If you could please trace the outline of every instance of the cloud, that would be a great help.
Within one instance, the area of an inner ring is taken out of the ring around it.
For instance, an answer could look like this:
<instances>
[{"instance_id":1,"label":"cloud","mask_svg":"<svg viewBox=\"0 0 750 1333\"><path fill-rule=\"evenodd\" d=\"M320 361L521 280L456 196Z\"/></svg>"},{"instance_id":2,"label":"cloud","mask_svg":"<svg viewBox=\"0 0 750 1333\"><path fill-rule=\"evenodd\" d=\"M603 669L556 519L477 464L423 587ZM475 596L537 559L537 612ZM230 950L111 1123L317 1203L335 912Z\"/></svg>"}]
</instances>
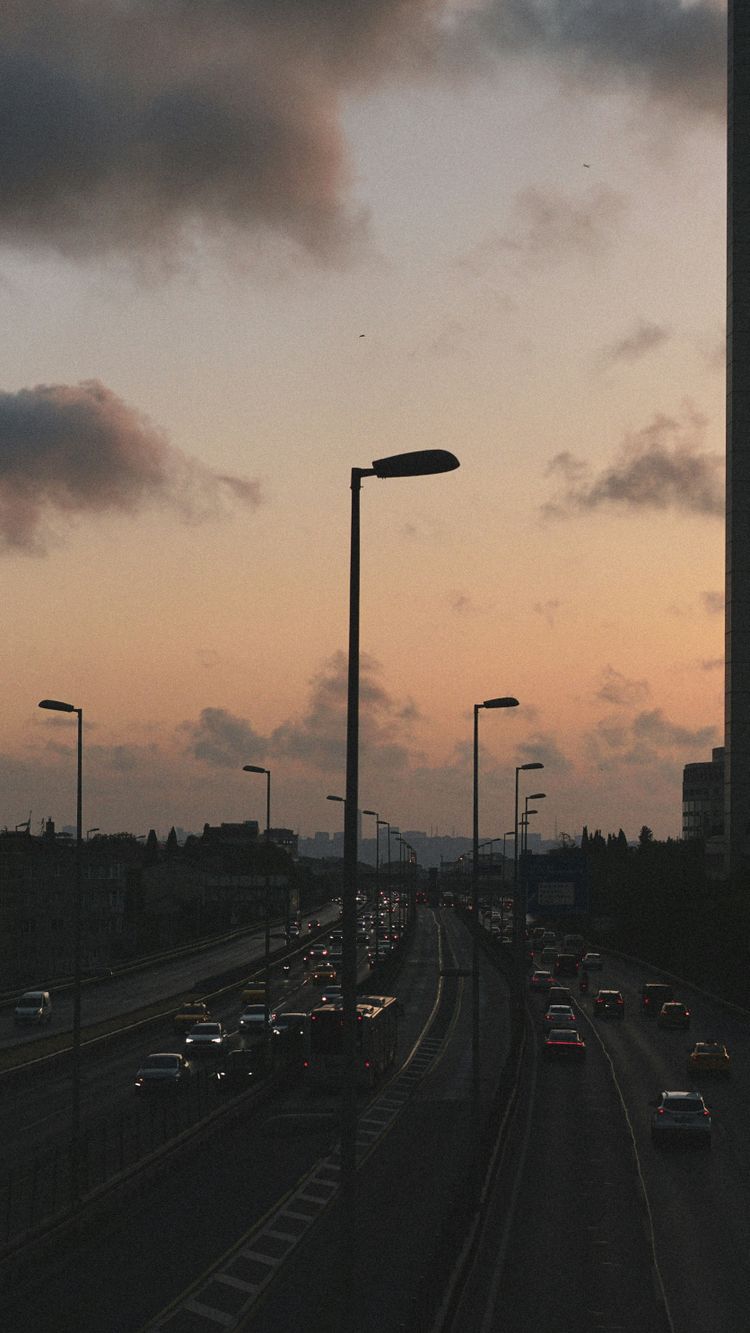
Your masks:
<instances>
[{"instance_id":1,"label":"cloud","mask_svg":"<svg viewBox=\"0 0 750 1333\"><path fill-rule=\"evenodd\" d=\"M640 320L630 333L603 348L603 358L610 363L616 363L620 361L634 361L668 341L669 332L664 326Z\"/></svg>"},{"instance_id":2,"label":"cloud","mask_svg":"<svg viewBox=\"0 0 750 1333\"><path fill-rule=\"evenodd\" d=\"M470 616L477 613L478 608L469 594L460 590L454 590L448 595L448 599L452 612L459 616Z\"/></svg>"},{"instance_id":3,"label":"cloud","mask_svg":"<svg viewBox=\"0 0 750 1333\"><path fill-rule=\"evenodd\" d=\"M519 763L535 762L542 762L545 770L558 775L569 772L572 767L571 763L559 747L554 737L549 733L538 732L530 735L526 740L519 743L517 747L517 752ZM535 781L543 781L540 775L534 774Z\"/></svg>"},{"instance_id":4,"label":"cloud","mask_svg":"<svg viewBox=\"0 0 750 1333\"><path fill-rule=\"evenodd\" d=\"M339 772L343 775L345 769L348 665L346 655L341 651L332 656L311 683L310 702L301 718L283 723L273 731L269 744L272 752L286 758L299 760L327 773ZM380 664L364 653L360 658L360 765L362 770L375 767L393 771L403 770L408 764L409 752L401 739L406 725L420 715L412 700L399 705L380 684Z\"/></svg>"},{"instance_id":5,"label":"cloud","mask_svg":"<svg viewBox=\"0 0 750 1333\"><path fill-rule=\"evenodd\" d=\"M724 668L725 664L725 659L721 657L710 659L702 659L700 663L700 669L706 672L710 672Z\"/></svg>"},{"instance_id":6,"label":"cloud","mask_svg":"<svg viewBox=\"0 0 750 1333\"><path fill-rule=\"evenodd\" d=\"M725 596L723 592L712 590L708 590L701 593L701 598L705 611L710 615L718 615L723 613L725 604Z\"/></svg>"},{"instance_id":7,"label":"cloud","mask_svg":"<svg viewBox=\"0 0 750 1333\"><path fill-rule=\"evenodd\" d=\"M180 452L146 419L98 381L87 381L75 386L42 385L12 393L0 391L0 546L39 554L45 550L51 517L68 520L87 514L121 512L133 514L151 505L173 508L185 521L197 521L221 512L226 498L253 507L260 502L258 482L216 473Z\"/></svg>"},{"instance_id":8,"label":"cloud","mask_svg":"<svg viewBox=\"0 0 750 1333\"><path fill-rule=\"evenodd\" d=\"M667 721L662 710L657 708L637 715L632 724L633 734L636 738L648 741L660 749L675 749L700 751L711 747L715 742L716 730L714 726L692 729Z\"/></svg>"},{"instance_id":9,"label":"cloud","mask_svg":"<svg viewBox=\"0 0 750 1333\"><path fill-rule=\"evenodd\" d=\"M686 413L682 421L658 413L644 429L627 436L614 463L592 476L589 464L566 453L557 454L549 463L546 474L561 479L561 488L555 498L542 506L542 514L549 518L561 518L575 513L592 512L607 505L630 511L670 508L678 512L718 517L724 514L723 457L703 451L700 447L705 427L705 421L694 413Z\"/></svg>"},{"instance_id":10,"label":"cloud","mask_svg":"<svg viewBox=\"0 0 750 1333\"><path fill-rule=\"evenodd\" d=\"M602 253L609 245L626 207L625 197L621 193L604 186L587 191L586 197L570 196L558 190L529 187L515 197L511 225L503 232L496 232L485 238L456 262L476 274L483 274L499 257L516 254L528 264L555 262L572 256L586 258Z\"/></svg>"},{"instance_id":11,"label":"cloud","mask_svg":"<svg viewBox=\"0 0 750 1333\"><path fill-rule=\"evenodd\" d=\"M608 664L602 671L602 682L596 693L596 697L608 703L620 706L632 706L644 700L651 692L647 681L629 679Z\"/></svg>"},{"instance_id":12,"label":"cloud","mask_svg":"<svg viewBox=\"0 0 750 1333\"><path fill-rule=\"evenodd\" d=\"M712 116L718 120L725 115L726 15L712 0L694 0L690 5L677 0L546 0L490 0L476 11L471 20L480 41L490 41L502 55L539 57L557 68L561 77L583 89L608 92L613 85L639 93L653 102L670 105L693 116Z\"/></svg>"},{"instance_id":13,"label":"cloud","mask_svg":"<svg viewBox=\"0 0 750 1333\"><path fill-rule=\"evenodd\" d=\"M255 731L249 722L232 714L226 708L208 707L202 710L197 722L185 721L177 730L185 739L187 752L194 758L215 768L235 768L239 771L245 763L262 761L268 751L269 741Z\"/></svg>"},{"instance_id":14,"label":"cloud","mask_svg":"<svg viewBox=\"0 0 750 1333\"><path fill-rule=\"evenodd\" d=\"M410 74L433 65L442 34L431 0L370 0L364 5L338 0L175 0L167 5L134 0L26 0L0 11L0 164L0 236L13 244L49 246L68 254L170 250L187 242L196 229L274 232L324 259L357 243L363 222L345 203L350 174L340 120L344 95L390 73Z\"/></svg>"}]
</instances>

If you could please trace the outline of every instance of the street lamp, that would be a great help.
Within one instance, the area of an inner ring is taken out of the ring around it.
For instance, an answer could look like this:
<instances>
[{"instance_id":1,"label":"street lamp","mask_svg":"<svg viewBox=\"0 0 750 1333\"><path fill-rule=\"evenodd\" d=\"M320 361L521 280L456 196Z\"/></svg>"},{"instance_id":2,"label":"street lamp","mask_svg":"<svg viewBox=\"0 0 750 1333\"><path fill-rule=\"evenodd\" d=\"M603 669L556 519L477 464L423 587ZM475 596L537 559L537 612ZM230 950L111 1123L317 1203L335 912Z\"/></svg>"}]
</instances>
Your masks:
<instances>
[{"instance_id":1,"label":"street lamp","mask_svg":"<svg viewBox=\"0 0 750 1333\"><path fill-rule=\"evenodd\" d=\"M478 891L479 823L478 767L479 763L478 718L481 709L495 709L517 707L519 700L511 695L484 700L473 705L473 849L471 886L472 918L472 962L471 966L472 984L472 1119L477 1160L480 1128L480 999L479 976L479 895Z\"/></svg>"},{"instance_id":2,"label":"street lamp","mask_svg":"<svg viewBox=\"0 0 750 1333\"><path fill-rule=\"evenodd\" d=\"M525 811L527 817L525 823L525 836L521 846L524 852L528 850L528 815L539 813L535 810L529 810L529 802L540 800L546 798L546 793L540 792L527 795L525 798Z\"/></svg>"},{"instance_id":3,"label":"street lamp","mask_svg":"<svg viewBox=\"0 0 750 1333\"><path fill-rule=\"evenodd\" d=\"M80 1202L80 1149L81 1143L80 1120L81 1064L81 980L82 912L82 852L83 830L82 807L82 744L83 710L69 703L44 698L38 706L43 709L77 715L77 801L75 871L73 913L73 958L74 976L73 999L71 1142L71 1193L74 1207Z\"/></svg>"},{"instance_id":4,"label":"street lamp","mask_svg":"<svg viewBox=\"0 0 750 1333\"><path fill-rule=\"evenodd\" d=\"M514 888L513 911L514 920L513 943L517 964L519 984L523 974L523 937L525 929L525 903L521 903L522 895L519 888L518 870L519 840L518 834L519 824L518 802L519 798L519 773L524 771L542 770L544 766L543 762L535 761L515 767L514 846Z\"/></svg>"},{"instance_id":5,"label":"street lamp","mask_svg":"<svg viewBox=\"0 0 750 1333\"><path fill-rule=\"evenodd\" d=\"M93 827L86 830L86 840L88 841L91 835L100 831L99 827Z\"/></svg>"},{"instance_id":6,"label":"street lamp","mask_svg":"<svg viewBox=\"0 0 750 1333\"><path fill-rule=\"evenodd\" d=\"M374 817L376 822L376 852L375 875L375 962L377 967L379 960L379 843L379 828L385 821L381 821L379 813L373 810L363 810L363 814Z\"/></svg>"},{"instance_id":7,"label":"street lamp","mask_svg":"<svg viewBox=\"0 0 750 1333\"><path fill-rule=\"evenodd\" d=\"M265 894L264 962L264 1024L266 1056L270 1054L270 879L270 867L269 863L270 849L271 780L271 770L260 766L244 765L242 771L258 774L265 774L267 779L266 790L266 828L265 832L266 854Z\"/></svg>"},{"instance_id":8,"label":"street lamp","mask_svg":"<svg viewBox=\"0 0 750 1333\"><path fill-rule=\"evenodd\" d=\"M346 757L346 779L344 835L344 874L342 922L343 1073L341 1095L342 1291L342 1323L355 1326L353 1279L356 1244L356 930L359 697L360 542L360 491L363 477L372 476L384 479L435 474L457 469L460 461L446 450L422 450L403 453L373 461L371 468L351 468L351 499Z\"/></svg>"}]
</instances>

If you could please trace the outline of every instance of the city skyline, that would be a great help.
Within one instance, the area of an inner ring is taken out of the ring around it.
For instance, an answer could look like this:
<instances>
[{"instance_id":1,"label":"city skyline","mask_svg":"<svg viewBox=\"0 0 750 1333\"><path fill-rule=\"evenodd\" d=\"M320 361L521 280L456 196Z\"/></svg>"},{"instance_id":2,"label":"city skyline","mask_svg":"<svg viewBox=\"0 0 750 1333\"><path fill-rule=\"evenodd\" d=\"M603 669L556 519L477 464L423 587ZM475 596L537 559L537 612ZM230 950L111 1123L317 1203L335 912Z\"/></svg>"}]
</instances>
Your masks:
<instances>
[{"instance_id":1,"label":"city skyline","mask_svg":"<svg viewBox=\"0 0 750 1333\"><path fill-rule=\"evenodd\" d=\"M64 698L84 709L84 824L110 831L264 817L263 780L240 772L246 762L273 770L273 824L311 832L338 822L325 797L343 786L348 470L404 448L448 447L462 459L455 476L369 484L362 502L362 803L404 827L470 828L472 704L497 694L517 695L515 714L481 719L481 825L511 827L514 765L545 762L539 832L653 828L657 837L680 836L682 765L707 759L723 735L724 13L718 4L634 3L625 45L610 6L562 29L530 3L413 4L374 4L360 27L327 5L316 20L268 18L263 68L254 18L198 4L191 34L141 14L148 42L120 41L126 6L58 6L54 50L32 4L0 25L18 77L7 83L14 150L0 215L5 375L0 390L0 533L6 601L6 720L0 792L0 824L72 819L76 794L71 720L37 712L39 698ZM263 117L277 131L260 162L253 134ZM217 114L223 152L211 140L199 93ZM50 96L28 101L23 62ZM106 51L118 51L116 78L101 80ZM53 140L40 107L60 126Z\"/></svg>"}]
</instances>

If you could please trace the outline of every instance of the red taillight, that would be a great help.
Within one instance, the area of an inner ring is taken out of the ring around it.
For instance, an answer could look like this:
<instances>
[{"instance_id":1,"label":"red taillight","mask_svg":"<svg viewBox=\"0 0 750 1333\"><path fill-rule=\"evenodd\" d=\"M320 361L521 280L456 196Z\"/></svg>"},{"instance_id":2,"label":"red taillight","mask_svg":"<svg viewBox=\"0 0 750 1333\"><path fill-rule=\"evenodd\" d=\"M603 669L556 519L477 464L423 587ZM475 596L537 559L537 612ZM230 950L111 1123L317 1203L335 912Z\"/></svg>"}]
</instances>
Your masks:
<instances>
[{"instance_id":1,"label":"red taillight","mask_svg":"<svg viewBox=\"0 0 750 1333\"><path fill-rule=\"evenodd\" d=\"M659 1115L663 1115L664 1113L664 1109L663 1107L659 1107L657 1111L658 1116Z\"/></svg>"},{"instance_id":2,"label":"red taillight","mask_svg":"<svg viewBox=\"0 0 750 1333\"><path fill-rule=\"evenodd\" d=\"M309 1062L306 1058L303 1061L303 1068L309 1068Z\"/></svg>"},{"instance_id":3,"label":"red taillight","mask_svg":"<svg viewBox=\"0 0 750 1333\"><path fill-rule=\"evenodd\" d=\"M710 1111L706 1108L705 1107L702 1114L706 1117L710 1115Z\"/></svg>"},{"instance_id":4,"label":"red taillight","mask_svg":"<svg viewBox=\"0 0 750 1333\"><path fill-rule=\"evenodd\" d=\"M365 1069L369 1069L371 1065L371 1063L368 1058L364 1061L364 1065Z\"/></svg>"}]
</instances>

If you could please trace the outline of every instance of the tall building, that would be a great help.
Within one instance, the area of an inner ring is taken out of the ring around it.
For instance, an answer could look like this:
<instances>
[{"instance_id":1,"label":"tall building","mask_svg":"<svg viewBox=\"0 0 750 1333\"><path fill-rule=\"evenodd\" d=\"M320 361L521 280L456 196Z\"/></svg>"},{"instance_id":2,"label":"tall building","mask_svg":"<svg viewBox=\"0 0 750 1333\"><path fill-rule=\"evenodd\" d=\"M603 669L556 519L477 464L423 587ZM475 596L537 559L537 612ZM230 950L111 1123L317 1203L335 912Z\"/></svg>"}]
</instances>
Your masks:
<instances>
[{"instance_id":1,"label":"tall building","mask_svg":"<svg viewBox=\"0 0 750 1333\"><path fill-rule=\"evenodd\" d=\"M724 824L724 799L725 777L724 747L717 747L712 750L712 761L687 764L683 770L682 805L682 837L686 840L699 839L706 842L723 834Z\"/></svg>"},{"instance_id":2,"label":"tall building","mask_svg":"<svg viewBox=\"0 0 750 1333\"><path fill-rule=\"evenodd\" d=\"M727 407L725 745L725 798L724 805L725 867L730 876L739 872L750 850L750 6L746 0L728 0L728 111L727 282Z\"/></svg>"}]
</instances>

